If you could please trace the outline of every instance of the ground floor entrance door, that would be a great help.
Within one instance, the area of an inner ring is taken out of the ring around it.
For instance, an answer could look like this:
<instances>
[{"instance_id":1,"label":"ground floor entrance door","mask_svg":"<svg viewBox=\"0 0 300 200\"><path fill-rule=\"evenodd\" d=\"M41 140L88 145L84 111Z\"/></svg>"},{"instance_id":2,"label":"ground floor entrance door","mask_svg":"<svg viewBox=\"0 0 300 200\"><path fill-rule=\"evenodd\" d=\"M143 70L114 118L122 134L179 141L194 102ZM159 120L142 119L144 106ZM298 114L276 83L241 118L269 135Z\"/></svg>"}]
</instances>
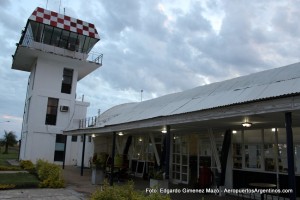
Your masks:
<instances>
[{"instance_id":1,"label":"ground floor entrance door","mask_svg":"<svg viewBox=\"0 0 300 200\"><path fill-rule=\"evenodd\" d=\"M214 185L218 185L218 183L220 176L220 158L222 146L223 138L224 137L222 133L212 133L211 131L211 133L199 135L198 146L198 164L199 168L198 175L198 181L199 183L204 182L210 182L208 183L203 183L203 185L210 186ZM205 176L201 176L200 172L204 173L202 172L205 171ZM202 180L203 177L208 180ZM210 178L207 177L209 176Z\"/></svg>"},{"instance_id":2,"label":"ground floor entrance door","mask_svg":"<svg viewBox=\"0 0 300 200\"><path fill-rule=\"evenodd\" d=\"M178 135L174 135L173 140L172 139L173 143L172 164L172 177L173 183L181 183L188 184L189 180L189 150L188 137L186 136Z\"/></svg>"}]
</instances>

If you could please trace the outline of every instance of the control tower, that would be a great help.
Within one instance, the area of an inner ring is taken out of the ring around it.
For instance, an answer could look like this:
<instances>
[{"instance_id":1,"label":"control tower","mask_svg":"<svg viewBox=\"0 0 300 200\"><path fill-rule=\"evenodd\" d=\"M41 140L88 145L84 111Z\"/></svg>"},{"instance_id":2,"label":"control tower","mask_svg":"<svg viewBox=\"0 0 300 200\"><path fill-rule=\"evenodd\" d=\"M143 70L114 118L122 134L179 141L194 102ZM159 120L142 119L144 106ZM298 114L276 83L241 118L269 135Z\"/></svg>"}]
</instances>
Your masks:
<instances>
[{"instance_id":1,"label":"control tower","mask_svg":"<svg viewBox=\"0 0 300 200\"><path fill-rule=\"evenodd\" d=\"M28 20L25 28L22 33L19 43L17 43L17 48L13 56L12 69L30 72L27 88L21 136L20 160L30 160L35 163L37 159L42 159L54 162L61 163L65 161L66 165L81 164L81 155L77 155L82 147L81 137L62 135L62 131L70 129L75 129L79 127L79 120L85 118L89 102L76 101L76 90L77 82L98 68L102 66L102 54L92 53L91 50L100 39L97 30L93 24L38 7L34 11ZM88 140L85 153L92 154L92 143ZM88 158L93 155L87 155L85 163L87 164Z\"/></svg>"}]
</instances>

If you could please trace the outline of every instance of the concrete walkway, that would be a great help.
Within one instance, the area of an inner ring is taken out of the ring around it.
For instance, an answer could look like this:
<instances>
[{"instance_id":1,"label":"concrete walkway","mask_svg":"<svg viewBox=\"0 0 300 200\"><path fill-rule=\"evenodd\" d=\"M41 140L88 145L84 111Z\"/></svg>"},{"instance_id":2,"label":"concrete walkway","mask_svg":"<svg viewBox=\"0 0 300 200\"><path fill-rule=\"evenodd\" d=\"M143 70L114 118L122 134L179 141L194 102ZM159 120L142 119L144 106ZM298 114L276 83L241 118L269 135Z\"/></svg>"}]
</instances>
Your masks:
<instances>
[{"instance_id":1,"label":"concrete walkway","mask_svg":"<svg viewBox=\"0 0 300 200\"><path fill-rule=\"evenodd\" d=\"M89 199L91 194L102 186L91 184L91 169L84 169L84 173L82 177L80 174L80 167L70 166L66 166L63 172L63 176L66 182L66 188L62 189L20 189L4 190L0 190L0 199L3 200L39 200L39 199L44 200L84 200ZM221 199L236 200L241 199L241 198L229 196L221 197L217 195L190 194L184 194L172 194L171 197L172 200L195 200L223 200ZM138 190L145 191L145 188L149 187L149 181L138 178L134 180L135 184L135 188ZM115 183L118 184L123 184L126 182ZM173 185L171 188L175 186Z\"/></svg>"},{"instance_id":2,"label":"concrete walkway","mask_svg":"<svg viewBox=\"0 0 300 200\"><path fill-rule=\"evenodd\" d=\"M0 199L3 200L82 200L87 199L85 195L77 192L71 189L65 188L67 189L24 189L6 190L0 191Z\"/></svg>"}]
</instances>

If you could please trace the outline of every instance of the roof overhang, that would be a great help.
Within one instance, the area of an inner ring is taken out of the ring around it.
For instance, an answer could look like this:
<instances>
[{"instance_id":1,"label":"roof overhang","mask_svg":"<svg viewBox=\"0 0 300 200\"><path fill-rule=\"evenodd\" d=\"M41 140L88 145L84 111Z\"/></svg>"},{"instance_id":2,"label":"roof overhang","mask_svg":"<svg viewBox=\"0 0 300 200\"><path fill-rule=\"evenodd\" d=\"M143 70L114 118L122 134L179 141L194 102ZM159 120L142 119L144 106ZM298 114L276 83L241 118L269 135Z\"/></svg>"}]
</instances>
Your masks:
<instances>
[{"instance_id":1,"label":"roof overhang","mask_svg":"<svg viewBox=\"0 0 300 200\"><path fill-rule=\"evenodd\" d=\"M246 120L251 122L253 124L252 129L269 128L277 127L276 128L285 126L284 112L292 112L293 116L293 126L300 126L300 95L296 95L294 96L284 97L273 99L253 102L245 103L238 105L233 105L220 108L210 109L202 111L180 114L170 116L158 117L150 119L119 124L101 127L96 127L66 131L64 131L64 134L69 135L78 135L87 134L104 135L120 131L130 134L155 132L159 133L165 125L170 125L172 133L190 133L197 132L211 128L216 129L234 129L239 130L243 128L241 124Z\"/></svg>"}]
</instances>

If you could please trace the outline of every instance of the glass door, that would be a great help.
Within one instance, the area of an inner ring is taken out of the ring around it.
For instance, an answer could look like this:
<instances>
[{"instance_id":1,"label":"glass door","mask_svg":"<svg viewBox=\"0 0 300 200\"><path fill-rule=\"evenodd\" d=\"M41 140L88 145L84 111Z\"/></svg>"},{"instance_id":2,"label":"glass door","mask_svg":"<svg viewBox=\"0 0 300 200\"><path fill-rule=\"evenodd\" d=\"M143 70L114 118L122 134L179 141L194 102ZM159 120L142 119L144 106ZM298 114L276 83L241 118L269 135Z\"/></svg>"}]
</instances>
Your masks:
<instances>
[{"instance_id":1,"label":"glass door","mask_svg":"<svg viewBox=\"0 0 300 200\"><path fill-rule=\"evenodd\" d=\"M176 183L181 183L188 184L189 180L189 154L188 137L186 136L178 136L174 135L173 142L173 157L172 170L172 174L173 182Z\"/></svg>"},{"instance_id":2,"label":"glass door","mask_svg":"<svg viewBox=\"0 0 300 200\"><path fill-rule=\"evenodd\" d=\"M217 184L220 179L220 173L219 173L216 159L219 159L218 163L220 160L222 148L223 138L224 137L222 133L217 132L213 133L213 137L210 139L209 135L205 134L201 135L199 135L198 148L198 165L199 167L198 176L200 183L202 178L200 173L202 173L208 168L210 172L210 177L208 182L203 184L206 185L210 185ZM215 148L217 155L213 153L212 145L215 145ZM212 143L211 139L215 141Z\"/></svg>"}]
</instances>

